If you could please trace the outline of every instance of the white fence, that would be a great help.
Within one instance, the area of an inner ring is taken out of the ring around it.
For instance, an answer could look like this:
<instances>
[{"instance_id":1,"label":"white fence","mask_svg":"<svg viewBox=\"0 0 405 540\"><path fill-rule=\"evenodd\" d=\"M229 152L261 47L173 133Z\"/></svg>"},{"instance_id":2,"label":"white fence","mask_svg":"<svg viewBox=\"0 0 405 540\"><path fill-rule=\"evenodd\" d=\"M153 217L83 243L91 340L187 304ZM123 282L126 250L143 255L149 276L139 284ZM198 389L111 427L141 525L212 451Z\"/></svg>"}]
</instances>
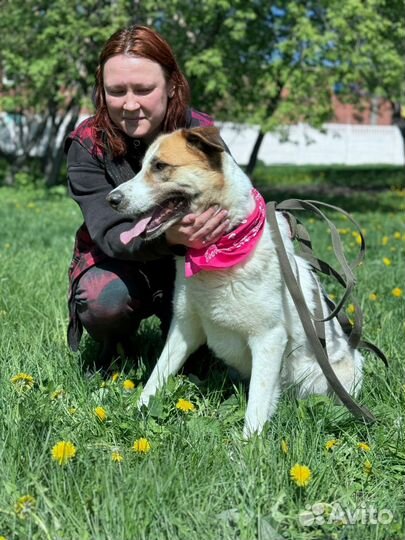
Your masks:
<instances>
[{"instance_id":1,"label":"white fence","mask_svg":"<svg viewBox=\"0 0 405 540\"><path fill-rule=\"evenodd\" d=\"M375 164L405 165L404 143L399 129L395 126L348 125L342 124L325 124L325 133L304 124L300 124L289 127L287 140L284 134L270 133L266 134L259 152L258 159L269 165L284 164L302 165L307 164L321 165L340 164L350 165ZM243 165L247 164L258 132L256 127L224 123L219 126L223 138L237 162Z\"/></svg>"}]
</instances>

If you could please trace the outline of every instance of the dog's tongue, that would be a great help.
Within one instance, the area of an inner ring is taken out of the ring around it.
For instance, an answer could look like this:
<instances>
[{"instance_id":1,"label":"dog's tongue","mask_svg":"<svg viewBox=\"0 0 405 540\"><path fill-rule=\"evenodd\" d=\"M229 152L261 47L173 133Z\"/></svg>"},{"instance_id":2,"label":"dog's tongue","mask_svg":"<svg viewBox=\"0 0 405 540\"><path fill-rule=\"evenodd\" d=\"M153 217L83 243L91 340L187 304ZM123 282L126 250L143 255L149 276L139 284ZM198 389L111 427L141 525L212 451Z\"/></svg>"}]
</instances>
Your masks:
<instances>
[{"instance_id":1,"label":"dog's tongue","mask_svg":"<svg viewBox=\"0 0 405 540\"><path fill-rule=\"evenodd\" d=\"M127 231L122 232L120 235L120 239L123 244L126 245L134 238L138 236L144 232L148 224L151 220L153 216L149 216L139 220L133 228Z\"/></svg>"}]
</instances>

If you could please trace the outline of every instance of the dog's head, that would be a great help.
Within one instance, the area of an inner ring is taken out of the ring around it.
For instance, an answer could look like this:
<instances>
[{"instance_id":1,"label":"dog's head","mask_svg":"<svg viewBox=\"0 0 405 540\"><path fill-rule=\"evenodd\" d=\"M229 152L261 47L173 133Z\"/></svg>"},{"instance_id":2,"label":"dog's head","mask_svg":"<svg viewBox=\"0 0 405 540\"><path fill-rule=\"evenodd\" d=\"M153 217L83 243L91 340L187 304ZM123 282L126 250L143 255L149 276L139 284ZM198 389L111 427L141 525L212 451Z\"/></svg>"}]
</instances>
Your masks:
<instances>
[{"instance_id":1,"label":"dog's head","mask_svg":"<svg viewBox=\"0 0 405 540\"><path fill-rule=\"evenodd\" d=\"M201 212L213 205L221 202L225 185L225 177L223 169L223 157L225 148L218 129L214 127L205 128L183 129L159 137L149 148L144 158L141 171L132 179L124 183L112 191L107 198L111 206L119 212L139 218L135 235L148 239L157 237L189 212Z\"/></svg>"}]
</instances>

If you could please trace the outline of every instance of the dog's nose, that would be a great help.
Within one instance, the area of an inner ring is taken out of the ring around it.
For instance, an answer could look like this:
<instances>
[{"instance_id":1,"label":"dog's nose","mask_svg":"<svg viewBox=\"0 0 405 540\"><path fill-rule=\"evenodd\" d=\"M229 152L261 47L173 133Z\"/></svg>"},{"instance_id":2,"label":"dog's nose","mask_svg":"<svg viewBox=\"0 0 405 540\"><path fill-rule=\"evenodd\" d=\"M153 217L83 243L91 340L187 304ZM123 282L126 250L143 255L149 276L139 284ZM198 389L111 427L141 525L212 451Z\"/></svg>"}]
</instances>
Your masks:
<instances>
[{"instance_id":1,"label":"dog's nose","mask_svg":"<svg viewBox=\"0 0 405 540\"><path fill-rule=\"evenodd\" d=\"M124 197L123 193L120 191L116 191L114 190L107 196L107 200L112 207L114 208L118 208Z\"/></svg>"}]
</instances>

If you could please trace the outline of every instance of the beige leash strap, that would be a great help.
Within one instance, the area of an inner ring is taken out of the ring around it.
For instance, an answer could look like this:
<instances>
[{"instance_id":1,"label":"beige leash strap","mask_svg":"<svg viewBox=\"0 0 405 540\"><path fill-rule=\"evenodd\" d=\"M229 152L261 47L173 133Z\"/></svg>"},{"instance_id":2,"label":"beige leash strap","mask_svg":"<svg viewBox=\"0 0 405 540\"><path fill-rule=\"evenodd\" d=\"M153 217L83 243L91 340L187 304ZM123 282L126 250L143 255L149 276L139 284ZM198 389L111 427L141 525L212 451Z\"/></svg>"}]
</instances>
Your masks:
<instances>
[{"instance_id":1,"label":"beige leash strap","mask_svg":"<svg viewBox=\"0 0 405 540\"><path fill-rule=\"evenodd\" d=\"M276 202L271 202L267 204L267 218L271 228L276 249L279 259L283 277L293 300L305 332L312 347L317 360L327 380L331 387L343 403L354 416L361 418L368 423L376 422L375 416L365 407L358 404L350 395L343 386L335 374L327 356L325 340L318 337L314 323L322 334L325 332L319 328L319 323L324 322L324 319L318 319L313 322L313 317L308 308L300 286L291 267L278 225L276 217ZM345 261L343 267L347 278L350 278L348 287L350 289L355 280L350 267ZM340 250L344 258L342 250L332 232L332 240L336 253L340 255ZM277 209L284 210L293 210L298 208L292 208L282 203L281 205L277 205ZM293 200L295 206L298 201L299 210L306 206L306 201ZM331 223L325 215L327 222ZM344 298L348 297L345 293ZM338 310L335 309L337 315Z\"/></svg>"}]
</instances>

